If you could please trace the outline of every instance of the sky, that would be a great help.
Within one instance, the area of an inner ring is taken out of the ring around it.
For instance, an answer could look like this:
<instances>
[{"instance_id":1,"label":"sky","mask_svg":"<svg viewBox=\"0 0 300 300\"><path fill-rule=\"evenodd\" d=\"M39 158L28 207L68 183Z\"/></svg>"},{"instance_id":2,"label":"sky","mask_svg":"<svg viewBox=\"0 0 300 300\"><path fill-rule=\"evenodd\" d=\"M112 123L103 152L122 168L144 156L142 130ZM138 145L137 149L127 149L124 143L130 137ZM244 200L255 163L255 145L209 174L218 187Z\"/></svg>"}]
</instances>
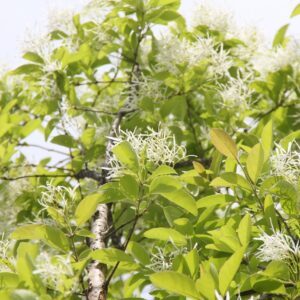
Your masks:
<instances>
[{"instance_id":1,"label":"sky","mask_svg":"<svg viewBox=\"0 0 300 300\"><path fill-rule=\"evenodd\" d=\"M0 68L9 69L14 68L21 63L22 43L29 34L34 34L45 31L49 12L57 10L74 9L78 11L87 0L0 0L0 38L1 42L0 51ZM237 26L250 25L255 25L265 36L270 42L278 29L287 22L291 23L288 33L297 37L300 39L300 16L294 18L290 21L289 16L296 5L300 3L300 0L204 0L211 3L219 8L223 8L232 12L235 17ZM21 150L31 162L37 162L42 158L49 155L49 153L38 148L32 148ZM201 0L182 0L181 12L189 19L190 19L195 8ZM34 132L30 137L28 142L41 145L41 146L50 147L43 139L42 133ZM62 155L55 155L55 161L58 161L66 157ZM65 148L57 149L65 152Z\"/></svg>"},{"instance_id":2,"label":"sky","mask_svg":"<svg viewBox=\"0 0 300 300\"><path fill-rule=\"evenodd\" d=\"M0 0L0 38L1 42L0 53L0 66L5 65L9 67L16 67L20 63L22 40L23 42L28 32L38 32L44 30L48 13L54 9L80 9L86 0ZM289 22L289 16L294 7L300 2L300 0L206 0L206 2L211 2L219 7L223 7L228 10L231 10L235 16L237 24L241 24L256 25L265 35L270 41L280 26ZM189 18L195 7L201 0L182 0L182 7L181 11ZM288 32L300 38L300 16L291 20L291 26Z\"/></svg>"}]
</instances>

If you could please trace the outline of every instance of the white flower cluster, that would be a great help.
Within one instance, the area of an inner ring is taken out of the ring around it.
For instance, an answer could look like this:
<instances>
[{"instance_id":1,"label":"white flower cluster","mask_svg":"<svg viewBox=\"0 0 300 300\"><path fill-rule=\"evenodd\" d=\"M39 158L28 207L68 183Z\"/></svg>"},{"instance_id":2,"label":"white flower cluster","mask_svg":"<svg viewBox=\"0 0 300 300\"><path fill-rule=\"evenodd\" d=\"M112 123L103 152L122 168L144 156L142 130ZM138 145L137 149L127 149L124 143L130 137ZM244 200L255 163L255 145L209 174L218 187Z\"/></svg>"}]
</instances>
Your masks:
<instances>
[{"instance_id":1,"label":"white flower cluster","mask_svg":"<svg viewBox=\"0 0 300 300\"><path fill-rule=\"evenodd\" d=\"M113 142L113 147L120 143L124 141L128 141L131 145L140 160L143 158L157 166L163 164L173 165L179 161L183 160L186 156L186 151L185 147L181 145L177 145L174 135L166 128L159 128L157 132L153 128L148 128L148 133L138 133L135 131L125 131L121 130L117 137L109 137ZM122 173L123 167L113 154L109 154L108 165L109 177L117 177Z\"/></svg>"},{"instance_id":2,"label":"white flower cluster","mask_svg":"<svg viewBox=\"0 0 300 300\"><path fill-rule=\"evenodd\" d=\"M229 59L228 54L223 48L222 44L216 44L212 38L208 37L205 38L199 37L193 42L186 39L180 39L177 37L170 34L158 41L158 53L156 57L158 62L158 70L167 70L175 74L179 73L178 65L185 65L190 68L198 65L202 62L209 63L212 74L221 75L225 75L230 67L232 66L232 61Z\"/></svg>"},{"instance_id":3,"label":"white flower cluster","mask_svg":"<svg viewBox=\"0 0 300 300\"><path fill-rule=\"evenodd\" d=\"M63 186L57 186L50 184L52 183L47 183L47 185L41 187L45 189L44 190L41 194L42 194L41 198L38 201L40 205L46 209L49 207L59 208L63 211L67 210L67 209L69 205L74 203L75 201L76 195L76 191L77 187L71 188L70 188Z\"/></svg>"},{"instance_id":4,"label":"white flower cluster","mask_svg":"<svg viewBox=\"0 0 300 300\"><path fill-rule=\"evenodd\" d=\"M59 9L53 9L49 11L48 20L48 27L49 31L60 30L67 34L72 34L76 33L75 27L72 20L76 12L69 9L63 9L65 10Z\"/></svg>"},{"instance_id":5,"label":"white flower cluster","mask_svg":"<svg viewBox=\"0 0 300 300\"><path fill-rule=\"evenodd\" d=\"M233 21L233 13L229 12L222 8L218 8L217 4L216 6L207 1L203 1L196 9L192 19L192 27L200 26L200 25L209 27L209 29L218 31L224 33L224 34L228 32L232 29L234 25Z\"/></svg>"},{"instance_id":6,"label":"white flower cluster","mask_svg":"<svg viewBox=\"0 0 300 300\"><path fill-rule=\"evenodd\" d=\"M15 259L11 256L8 255L9 247L10 247L10 243L9 241L4 239L4 235L3 234L0 240L0 272L4 272L11 271L14 269L15 263Z\"/></svg>"},{"instance_id":7,"label":"white flower cluster","mask_svg":"<svg viewBox=\"0 0 300 300\"><path fill-rule=\"evenodd\" d=\"M61 123L63 129L67 131L70 135L77 139L82 135L86 125L86 121L84 117L80 115L74 117L70 116L69 111L72 109L68 102L67 102L65 97L64 96L60 105L60 109L62 114Z\"/></svg>"},{"instance_id":8,"label":"white flower cluster","mask_svg":"<svg viewBox=\"0 0 300 300\"><path fill-rule=\"evenodd\" d=\"M187 248L185 247L177 247L173 242L172 244L172 248L174 248L170 251L167 250L167 246L163 248L156 246L154 252L152 252L151 257L151 264L150 264L146 266L156 272L164 271L173 269L172 268L173 262L175 258L179 255L183 255L187 253Z\"/></svg>"},{"instance_id":9,"label":"white flower cluster","mask_svg":"<svg viewBox=\"0 0 300 300\"><path fill-rule=\"evenodd\" d=\"M259 237L254 239L261 241L262 245L258 249L257 255L260 260L268 262L273 260L277 261L293 259L293 255L297 256L300 254L299 243L295 243L293 239L289 236L284 234L279 231L275 231L272 235L268 235L267 233L263 232Z\"/></svg>"},{"instance_id":10,"label":"white flower cluster","mask_svg":"<svg viewBox=\"0 0 300 300\"><path fill-rule=\"evenodd\" d=\"M128 84L128 88L126 92L122 93L127 97L128 103L130 103L130 109L136 109L138 105L139 100L142 98L149 98L153 101L161 100L165 99L166 95L166 87L164 87L162 81L153 79L142 74L140 77L135 76L130 84Z\"/></svg>"},{"instance_id":11,"label":"white flower cluster","mask_svg":"<svg viewBox=\"0 0 300 300\"><path fill-rule=\"evenodd\" d=\"M260 74L264 78L267 74L271 72L275 72L286 67L290 65L296 69L299 70L300 52L300 48L299 41L292 39L284 46L280 46L274 49L264 49L252 58L252 63L254 67Z\"/></svg>"},{"instance_id":12,"label":"white flower cluster","mask_svg":"<svg viewBox=\"0 0 300 300\"><path fill-rule=\"evenodd\" d=\"M273 153L270 159L271 161L272 173L276 176L282 176L286 180L292 184L297 186L299 182L300 172L300 148L299 144L295 141L289 143L287 149L284 149L280 144L276 144L276 148L275 153Z\"/></svg>"},{"instance_id":13,"label":"white flower cluster","mask_svg":"<svg viewBox=\"0 0 300 300\"><path fill-rule=\"evenodd\" d=\"M58 255L54 256L50 256L47 252L41 252L37 257L35 263L35 270L32 272L39 275L45 285L50 287L65 294L77 292L78 288L78 280L74 276L75 274L71 264L71 255L65 256Z\"/></svg>"},{"instance_id":14,"label":"white flower cluster","mask_svg":"<svg viewBox=\"0 0 300 300\"><path fill-rule=\"evenodd\" d=\"M230 77L230 78L227 84L219 84L220 89L219 92L222 98L224 106L234 108L239 108L240 110L244 110L248 108L248 102L251 97L252 93L247 82L247 78L242 78L239 74L237 78Z\"/></svg>"}]
</instances>

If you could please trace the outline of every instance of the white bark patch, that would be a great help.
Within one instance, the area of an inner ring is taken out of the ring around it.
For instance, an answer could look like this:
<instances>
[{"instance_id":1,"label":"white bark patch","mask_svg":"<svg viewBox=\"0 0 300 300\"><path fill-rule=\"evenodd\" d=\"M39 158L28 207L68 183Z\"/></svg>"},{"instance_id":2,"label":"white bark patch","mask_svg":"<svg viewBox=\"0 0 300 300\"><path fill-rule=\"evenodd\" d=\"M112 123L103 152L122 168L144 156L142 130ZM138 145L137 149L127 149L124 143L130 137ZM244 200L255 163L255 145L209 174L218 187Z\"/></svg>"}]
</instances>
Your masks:
<instances>
[{"instance_id":1,"label":"white bark patch","mask_svg":"<svg viewBox=\"0 0 300 300\"><path fill-rule=\"evenodd\" d=\"M92 233L97 237L90 241L90 247L92 250L103 249L106 247L105 242L105 236L107 231L108 225L108 208L106 204L100 204L97 208L92 225L91 229ZM89 287L88 300L105 300L106 298L104 288L105 280L105 276L106 266L102 265L95 261L89 265L88 276L89 283Z\"/></svg>"}]
</instances>

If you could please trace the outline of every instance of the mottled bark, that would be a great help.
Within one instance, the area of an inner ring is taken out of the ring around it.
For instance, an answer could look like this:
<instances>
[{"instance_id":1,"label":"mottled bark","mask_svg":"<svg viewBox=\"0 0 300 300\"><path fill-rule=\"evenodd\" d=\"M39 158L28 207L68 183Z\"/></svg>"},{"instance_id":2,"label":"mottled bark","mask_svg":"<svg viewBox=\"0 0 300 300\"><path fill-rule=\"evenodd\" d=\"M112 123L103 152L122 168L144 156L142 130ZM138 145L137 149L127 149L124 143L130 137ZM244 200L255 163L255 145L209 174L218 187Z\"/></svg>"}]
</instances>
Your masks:
<instances>
[{"instance_id":1,"label":"mottled bark","mask_svg":"<svg viewBox=\"0 0 300 300\"><path fill-rule=\"evenodd\" d=\"M89 265L88 272L89 287L88 296L88 300L105 300L106 298L105 281L106 265L101 264L95 261L94 261ZM105 238L108 227L108 206L105 204L98 205L96 213L93 218L93 222L91 228L92 233L97 237L90 241L90 248L93 250L102 249L106 247L105 242Z\"/></svg>"}]
</instances>

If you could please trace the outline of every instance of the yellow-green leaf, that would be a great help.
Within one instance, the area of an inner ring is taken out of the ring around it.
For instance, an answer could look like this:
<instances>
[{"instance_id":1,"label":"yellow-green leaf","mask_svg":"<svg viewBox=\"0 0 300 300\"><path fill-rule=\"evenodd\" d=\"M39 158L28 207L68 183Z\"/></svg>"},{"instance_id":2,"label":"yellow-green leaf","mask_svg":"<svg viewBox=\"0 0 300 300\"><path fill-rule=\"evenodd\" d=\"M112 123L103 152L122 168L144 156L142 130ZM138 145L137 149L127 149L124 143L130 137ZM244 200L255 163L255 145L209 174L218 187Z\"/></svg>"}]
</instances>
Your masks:
<instances>
[{"instance_id":1,"label":"yellow-green leaf","mask_svg":"<svg viewBox=\"0 0 300 300\"><path fill-rule=\"evenodd\" d=\"M185 236L180 233L177 231L171 228L166 228L160 227L158 228L154 228L147 230L144 234L145 237L150 239L154 239L166 241L171 241L178 245L186 245L187 242Z\"/></svg>"},{"instance_id":2,"label":"yellow-green leaf","mask_svg":"<svg viewBox=\"0 0 300 300\"><path fill-rule=\"evenodd\" d=\"M192 299L201 299L200 295L197 290L195 284L193 280L187 276L183 274L171 271L163 271L165 272L160 272L150 275L150 279L151 281L156 287L164 289L172 293L174 293L182 296L191 298Z\"/></svg>"},{"instance_id":3,"label":"yellow-green leaf","mask_svg":"<svg viewBox=\"0 0 300 300\"><path fill-rule=\"evenodd\" d=\"M264 152L263 148L261 144L256 144L251 150L248 156L246 163L247 170L250 177L255 184L260 175L263 167L264 159Z\"/></svg>"},{"instance_id":4,"label":"yellow-green leaf","mask_svg":"<svg viewBox=\"0 0 300 300\"><path fill-rule=\"evenodd\" d=\"M264 161L265 163L268 159L270 155L270 153L272 149L272 145L273 137L272 129L273 123L271 119L264 127L262 131L261 138L261 140L264 152Z\"/></svg>"},{"instance_id":5,"label":"yellow-green leaf","mask_svg":"<svg viewBox=\"0 0 300 300\"><path fill-rule=\"evenodd\" d=\"M223 264L220 270L219 275L219 289L223 297L225 295L234 277L238 270L244 255L245 248L241 247Z\"/></svg>"},{"instance_id":6,"label":"yellow-green leaf","mask_svg":"<svg viewBox=\"0 0 300 300\"><path fill-rule=\"evenodd\" d=\"M300 4L298 4L294 9L291 14L290 17L291 18L296 16L300 14Z\"/></svg>"},{"instance_id":7,"label":"yellow-green leaf","mask_svg":"<svg viewBox=\"0 0 300 300\"><path fill-rule=\"evenodd\" d=\"M237 229L239 239L242 245L246 247L249 243L250 242L251 230L251 219L249 214L246 214L239 224L238 231Z\"/></svg>"},{"instance_id":8,"label":"yellow-green leaf","mask_svg":"<svg viewBox=\"0 0 300 300\"><path fill-rule=\"evenodd\" d=\"M221 129L217 128L213 128L210 132L211 140L212 144L216 147L218 151L227 157L231 157L232 158L237 159L237 147L235 143L229 135Z\"/></svg>"},{"instance_id":9,"label":"yellow-green leaf","mask_svg":"<svg viewBox=\"0 0 300 300\"><path fill-rule=\"evenodd\" d=\"M113 147L112 151L120 162L129 169L133 171L137 171L139 166L138 159L138 158L133 148L132 147L129 142L125 141L118 144L114 147Z\"/></svg>"},{"instance_id":10,"label":"yellow-green leaf","mask_svg":"<svg viewBox=\"0 0 300 300\"><path fill-rule=\"evenodd\" d=\"M97 206L100 201L102 197L102 194L96 193L98 194L92 194L85 197L78 205L75 212L75 217L77 225L81 225L85 223L86 221L90 219L95 212L97 208Z\"/></svg>"},{"instance_id":11,"label":"yellow-green leaf","mask_svg":"<svg viewBox=\"0 0 300 300\"><path fill-rule=\"evenodd\" d=\"M276 47L282 45L284 42L286 33L288 29L289 25L290 24L286 24L282 26L277 32L275 36L273 41L273 45L271 46Z\"/></svg>"}]
</instances>

